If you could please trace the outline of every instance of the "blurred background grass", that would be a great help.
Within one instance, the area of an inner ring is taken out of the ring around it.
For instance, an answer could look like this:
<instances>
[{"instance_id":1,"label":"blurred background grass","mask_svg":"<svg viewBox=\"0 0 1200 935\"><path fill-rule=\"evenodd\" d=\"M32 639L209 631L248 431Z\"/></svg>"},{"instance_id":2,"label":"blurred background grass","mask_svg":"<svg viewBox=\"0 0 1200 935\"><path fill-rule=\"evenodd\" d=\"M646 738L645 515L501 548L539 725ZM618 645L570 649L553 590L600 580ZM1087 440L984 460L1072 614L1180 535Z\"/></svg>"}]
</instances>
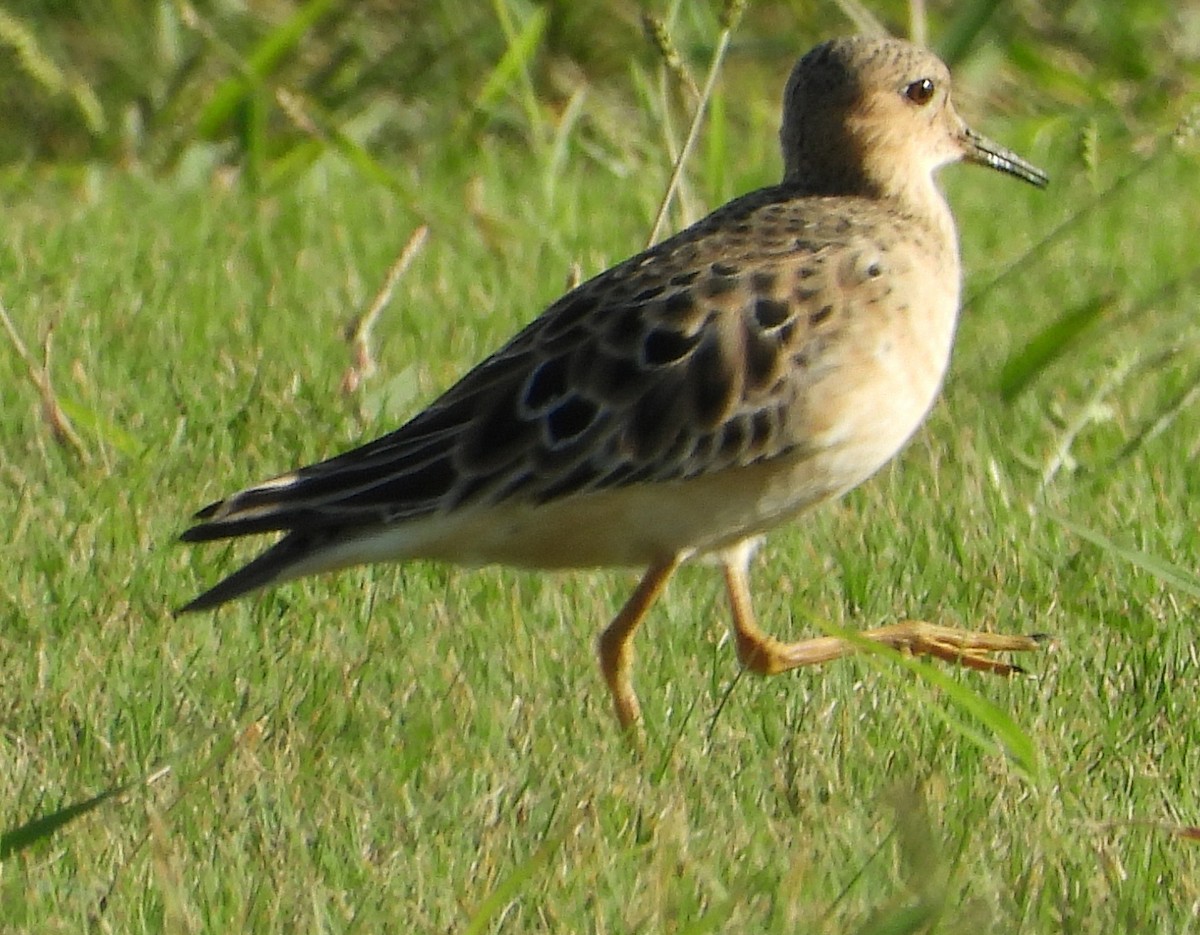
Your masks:
<instances>
[{"instance_id":1,"label":"blurred background grass","mask_svg":"<svg viewBox=\"0 0 1200 935\"><path fill-rule=\"evenodd\" d=\"M480 133L514 135L544 145L556 118L581 91L604 99L603 118L588 110L596 145L612 145L637 102L638 86L660 59L645 35L645 16L665 20L685 64L706 61L716 34L721 4L500 0L466 3L426 0L310 0L306 3L157 0L13 0L0 6L0 99L6 116L0 138L0 162L21 165L108 162L157 173L172 171L197 146L214 146L213 161L278 178L312 158L312 146L336 147L329 137L341 134L385 161L405 158L432 140L459 139L465 144ZM1061 113L1086 108L1092 119L1112 119L1136 134L1155 131L1182 103L1200 60L1200 9L1196 5L1098 0L929 2L821 3L750 3L734 39L730 96L759 102L759 76L776 74L815 38L842 32L872 17L897 34L919 34L944 56L991 111Z\"/></svg>"}]
</instances>

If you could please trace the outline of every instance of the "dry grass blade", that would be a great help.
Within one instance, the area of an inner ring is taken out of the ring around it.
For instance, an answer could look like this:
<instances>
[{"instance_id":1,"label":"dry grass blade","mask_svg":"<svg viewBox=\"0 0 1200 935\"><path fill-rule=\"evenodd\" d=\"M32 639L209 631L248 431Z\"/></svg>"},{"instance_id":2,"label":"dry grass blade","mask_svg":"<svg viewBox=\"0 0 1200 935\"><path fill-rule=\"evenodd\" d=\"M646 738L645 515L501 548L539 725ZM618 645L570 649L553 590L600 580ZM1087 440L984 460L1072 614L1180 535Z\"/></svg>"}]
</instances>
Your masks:
<instances>
[{"instance_id":1,"label":"dry grass blade","mask_svg":"<svg viewBox=\"0 0 1200 935\"><path fill-rule=\"evenodd\" d=\"M0 319L18 355L26 366L28 377L40 395L43 417L57 442L70 450L86 464L90 459L88 451L55 396L49 374L52 329L47 331L43 346L43 362L39 365L30 353L13 324L5 306L0 302Z\"/></svg>"},{"instance_id":2,"label":"dry grass blade","mask_svg":"<svg viewBox=\"0 0 1200 935\"><path fill-rule=\"evenodd\" d=\"M575 289L582 283L584 279L582 267L578 261L572 261L568 270L565 282L565 288L567 292Z\"/></svg>"},{"instance_id":3,"label":"dry grass blade","mask_svg":"<svg viewBox=\"0 0 1200 935\"><path fill-rule=\"evenodd\" d=\"M647 242L648 247L653 245L660 237L668 210L678 188L685 163L694 147L708 103L712 96L722 63L728 50L732 35L740 20L745 5L738 3L729 3L723 12L722 28L687 136L674 165L672 173Z\"/></svg>"},{"instance_id":4,"label":"dry grass blade","mask_svg":"<svg viewBox=\"0 0 1200 935\"><path fill-rule=\"evenodd\" d=\"M1138 357L1125 357L1115 362L1099 382L1096 388L1079 408L1078 412L1063 428L1043 469L1038 491L1043 491L1054 482L1060 471L1075 464L1072 452L1074 444L1085 429L1107 417L1106 408L1106 399L1126 382L1129 376L1140 364Z\"/></svg>"},{"instance_id":5,"label":"dry grass blade","mask_svg":"<svg viewBox=\"0 0 1200 935\"><path fill-rule=\"evenodd\" d=\"M36 32L26 22L4 9L0 8L0 47L8 48L17 66L49 94L53 97L66 97L71 102L93 136L100 137L107 131L108 125L103 106L93 89L74 72L60 68L46 53L38 39Z\"/></svg>"},{"instance_id":6,"label":"dry grass blade","mask_svg":"<svg viewBox=\"0 0 1200 935\"><path fill-rule=\"evenodd\" d=\"M645 10L642 15L643 32L655 47L664 65L679 85L685 89L693 102L699 102L701 95L693 77L687 68L664 20Z\"/></svg>"},{"instance_id":7,"label":"dry grass blade","mask_svg":"<svg viewBox=\"0 0 1200 935\"><path fill-rule=\"evenodd\" d=\"M405 200L412 199L412 192L399 174L386 166L340 128L330 116L322 112L316 102L279 87L275 92L275 101L296 128L322 147L329 147L370 180L381 185ZM311 162L320 151L302 143L274 163L268 177L269 184L275 188L282 188L289 180L292 171Z\"/></svg>"},{"instance_id":8,"label":"dry grass blade","mask_svg":"<svg viewBox=\"0 0 1200 935\"><path fill-rule=\"evenodd\" d=\"M1190 842L1200 842L1200 826L1149 819L1114 819L1092 823L1089 828L1095 832L1102 833L1121 830L1145 830L1170 835Z\"/></svg>"},{"instance_id":9,"label":"dry grass blade","mask_svg":"<svg viewBox=\"0 0 1200 935\"><path fill-rule=\"evenodd\" d=\"M341 391L345 396L353 393L377 371L370 344L371 332L383 309L390 301L396 285L427 240L428 226L422 225L416 229L388 271L383 283L366 312L349 325L346 336L351 348L352 363L343 376L341 383Z\"/></svg>"},{"instance_id":10,"label":"dry grass blade","mask_svg":"<svg viewBox=\"0 0 1200 935\"><path fill-rule=\"evenodd\" d=\"M909 0L909 38L916 44L928 47L928 29L927 12L925 0Z\"/></svg>"},{"instance_id":11,"label":"dry grass blade","mask_svg":"<svg viewBox=\"0 0 1200 935\"><path fill-rule=\"evenodd\" d=\"M889 34L888 30L880 20L859 0L837 0L836 4L841 11L855 26L860 33L871 36L884 36Z\"/></svg>"}]
</instances>

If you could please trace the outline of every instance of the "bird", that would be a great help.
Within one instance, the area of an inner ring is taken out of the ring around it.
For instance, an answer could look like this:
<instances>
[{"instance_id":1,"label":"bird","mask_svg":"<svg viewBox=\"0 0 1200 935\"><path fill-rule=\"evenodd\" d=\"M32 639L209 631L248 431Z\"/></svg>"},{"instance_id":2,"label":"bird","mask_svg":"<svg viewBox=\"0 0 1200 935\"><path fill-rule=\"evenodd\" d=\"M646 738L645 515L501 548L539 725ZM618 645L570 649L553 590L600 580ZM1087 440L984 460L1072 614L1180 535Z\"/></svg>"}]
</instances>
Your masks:
<instances>
[{"instance_id":1,"label":"bird","mask_svg":"<svg viewBox=\"0 0 1200 935\"><path fill-rule=\"evenodd\" d=\"M644 570L639 584L596 641L600 665L619 725L629 729L641 719L632 676L632 637L680 564L696 558L716 560L729 595L735 652L743 668L764 675L829 661L861 649L861 638L996 674L1023 670L996 654L1038 649L1041 637L978 632L910 620L863 631L858 639L827 635L786 643L760 630L752 606L749 559L766 532L860 485L894 457L924 421L944 382L959 313L961 274L956 227L934 173L948 163L966 160L1044 188L1049 179L1041 169L969 128L952 106L950 71L931 51L899 39L856 36L822 42L798 60L785 86L781 123L782 181L736 198L690 226L568 291L403 426L357 448L257 484L202 508L181 537L186 543L282 532L263 553L179 610L193 613L298 577L369 563L427 559L473 566L496 564L544 570L630 567Z\"/></svg>"}]
</instances>

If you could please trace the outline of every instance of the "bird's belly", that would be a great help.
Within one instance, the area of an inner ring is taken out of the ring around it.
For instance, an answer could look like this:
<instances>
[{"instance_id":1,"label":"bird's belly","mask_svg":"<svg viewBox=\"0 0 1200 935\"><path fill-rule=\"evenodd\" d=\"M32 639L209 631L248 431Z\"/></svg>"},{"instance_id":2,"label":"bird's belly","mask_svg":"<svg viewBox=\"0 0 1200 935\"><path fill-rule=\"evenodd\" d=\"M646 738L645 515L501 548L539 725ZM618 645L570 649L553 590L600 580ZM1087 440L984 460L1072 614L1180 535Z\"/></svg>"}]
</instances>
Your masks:
<instances>
[{"instance_id":1,"label":"bird's belly","mask_svg":"<svg viewBox=\"0 0 1200 935\"><path fill-rule=\"evenodd\" d=\"M871 461L864 461L860 452L830 450L816 455L789 456L682 481L642 485L578 495L537 505L514 503L499 505L429 524L427 536L421 532L422 521L396 531L407 541L403 557L418 556L469 564L502 564L535 568L570 568L649 565L679 555L718 551L774 527L862 482L887 461L892 452L871 452ZM385 545L378 554L359 559L398 558L394 546Z\"/></svg>"}]
</instances>

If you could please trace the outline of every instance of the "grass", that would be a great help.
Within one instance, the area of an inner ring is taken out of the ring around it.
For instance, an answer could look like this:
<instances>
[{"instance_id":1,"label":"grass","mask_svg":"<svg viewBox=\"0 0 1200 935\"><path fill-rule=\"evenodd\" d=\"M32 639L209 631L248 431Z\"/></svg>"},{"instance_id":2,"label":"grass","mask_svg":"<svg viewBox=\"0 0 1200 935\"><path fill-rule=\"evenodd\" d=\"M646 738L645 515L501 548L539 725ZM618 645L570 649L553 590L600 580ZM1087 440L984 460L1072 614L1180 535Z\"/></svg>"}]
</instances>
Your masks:
<instances>
[{"instance_id":1,"label":"grass","mask_svg":"<svg viewBox=\"0 0 1200 935\"><path fill-rule=\"evenodd\" d=\"M940 668L943 682L872 655L764 681L740 676L725 634L727 608L712 569L685 568L639 635L637 677L647 724L640 754L616 735L591 641L634 583L623 571L550 576L422 564L366 569L289 585L211 615L174 619L170 611L248 554L243 548L184 549L173 542L192 510L224 492L380 433L428 399L561 292L573 262L591 274L640 247L671 171L659 148L661 89L648 73L633 84L641 106L606 124L610 100L583 100L572 132L529 148L517 133L438 136L393 171L407 200L331 149L291 184L256 195L216 174L156 180L105 169L10 174L0 272L5 307L35 358L52 327L51 389L81 438L81 452L56 442L18 354L0 352L0 489L12 507L0 565L0 819L0 932L310 931L1029 932L1193 931L1200 876L1194 581L1197 411L1188 402L1200 369L1193 308L1194 151L1169 145L1145 165L1178 116L1168 108L1120 120L1102 105L1054 118L969 110L976 126L1050 168L1055 185L1043 194L966 166L943 175L962 230L970 300L944 400L899 462L840 503L775 534L754 569L759 616L778 635L870 626L905 616L1055 636L1058 650L1027 661L1037 678L1005 681ZM773 119L784 65L748 106L716 105L673 221L778 175ZM373 330L379 373L350 398L338 389L352 357L341 330L367 306L418 225L431 233ZM995 746L1005 717L1033 751L1028 768ZM1065 232L1008 277L1003 272L1056 227Z\"/></svg>"}]
</instances>

